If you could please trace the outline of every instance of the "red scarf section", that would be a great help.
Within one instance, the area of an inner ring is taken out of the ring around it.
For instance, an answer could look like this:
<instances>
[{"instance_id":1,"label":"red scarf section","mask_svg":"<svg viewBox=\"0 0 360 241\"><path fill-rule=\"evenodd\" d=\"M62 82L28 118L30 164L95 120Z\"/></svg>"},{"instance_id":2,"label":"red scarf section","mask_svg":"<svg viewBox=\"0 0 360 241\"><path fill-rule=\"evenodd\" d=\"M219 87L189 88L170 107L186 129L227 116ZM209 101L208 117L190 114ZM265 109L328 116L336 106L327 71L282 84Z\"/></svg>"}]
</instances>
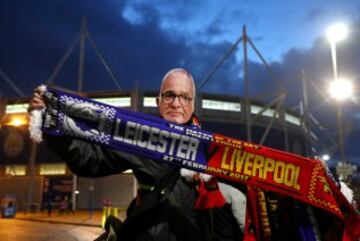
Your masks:
<instances>
[{"instance_id":1,"label":"red scarf section","mask_svg":"<svg viewBox=\"0 0 360 241\"><path fill-rule=\"evenodd\" d=\"M209 209L219 207L223 207L221 206L225 205L226 201L219 189L216 179L212 178L209 182L200 181L200 183L197 190L198 192L198 196L195 204L195 208L198 209Z\"/></svg>"},{"instance_id":2,"label":"red scarf section","mask_svg":"<svg viewBox=\"0 0 360 241\"><path fill-rule=\"evenodd\" d=\"M305 203L325 210L344 220L346 225L345 231L354 241L359 236L360 224L358 215L356 215L352 207L348 204L340 191L326 173L322 163L318 160L302 157L297 155L250 143L220 135L214 134L214 140L209 153L213 153L210 157L206 173L238 182L242 182L249 186L257 187L263 190L270 191L296 199ZM347 220L356 220L351 223ZM260 240L264 240L263 236ZM257 215L250 215L254 217Z\"/></svg>"}]
</instances>

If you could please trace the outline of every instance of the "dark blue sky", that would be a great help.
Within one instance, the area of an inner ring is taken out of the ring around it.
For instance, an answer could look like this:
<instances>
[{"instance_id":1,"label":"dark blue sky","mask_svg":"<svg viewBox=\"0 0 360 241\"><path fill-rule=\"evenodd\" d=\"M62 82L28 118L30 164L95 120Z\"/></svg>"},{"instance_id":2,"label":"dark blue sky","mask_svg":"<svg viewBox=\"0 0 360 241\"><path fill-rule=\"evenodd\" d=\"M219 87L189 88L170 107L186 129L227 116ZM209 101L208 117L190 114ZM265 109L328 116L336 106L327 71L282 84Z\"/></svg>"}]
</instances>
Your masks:
<instances>
[{"instance_id":1,"label":"dark blue sky","mask_svg":"<svg viewBox=\"0 0 360 241\"><path fill-rule=\"evenodd\" d=\"M271 66L282 86L286 88L289 95L288 104L292 106L298 104L301 93L299 75L302 69L306 71L308 80L320 89L325 90L332 73L329 43L324 38L325 29L333 22L342 21L349 25L350 31L349 37L338 45L339 74L350 78L356 85L356 95L343 105L346 125L353 127L346 141L347 151L350 161L360 163L360 149L354 144L360 139L359 77L360 55L360 3L354 0L282 1L262 0L219 1L205 0L161 1L130 0L126 1L104 0L100 1L78 0L74 1L56 0L49 1L4 0L0 2L0 68L28 96L34 87L48 79L72 42L79 33L82 16L86 16L89 32L123 89L132 89L137 84L142 89L157 89L163 74L170 68L181 66L190 70L199 83L232 45L241 34L243 24L247 26L249 36ZM201 91L242 95L243 75L243 50L241 44ZM112 90L116 88L88 42L86 45L84 91L103 90ZM249 78L251 83L250 92L254 95L270 88L274 88L275 84L253 51L249 48ZM314 115L332 128L335 124L335 110L332 103L323 99L310 85L310 104ZM76 48L55 80L56 85L75 89L77 77L78 48ZM18 94L0 77L0 93L2 97L14 97ZM289 80L293 80L292 84L287 84Z\"/></svg>"}]
</instances>

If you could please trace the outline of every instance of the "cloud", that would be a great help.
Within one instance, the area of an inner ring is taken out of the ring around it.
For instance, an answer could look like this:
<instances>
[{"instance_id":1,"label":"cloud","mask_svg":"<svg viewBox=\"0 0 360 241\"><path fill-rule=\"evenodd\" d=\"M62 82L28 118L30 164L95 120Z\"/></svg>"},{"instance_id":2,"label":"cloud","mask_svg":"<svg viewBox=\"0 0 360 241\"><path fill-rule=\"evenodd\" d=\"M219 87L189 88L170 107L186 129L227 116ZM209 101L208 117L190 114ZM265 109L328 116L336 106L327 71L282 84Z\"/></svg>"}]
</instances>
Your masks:
<instances>
[{"instance_id":1,"label":"cloud","mask_svg":"<svg viewBox=\"0 0 360 241\"><path fill-rule=\"evenodd\" d=\"M306 17L306 21L312 22L315 21L324 15L325 13L324 9L320 7L316 7L318 8L313 8L307 13Z\"/></svg>"},{"instance_id":2,"label":"cloud","mask_svg":"<svg viewBox=\"0 0 360 241\"><path fill-rule=\"evenodd\" d=\"M150 5L138 0L132 4L128 3L120 4L114 1L96 2L90 4L84 0L73 2L67 2L59 1L51 4L47 2L34 4L23 1L12 3L3 0L0 12L3 22L9 23L3 31L3 36L9 37L2 39L1 51L11 58L0 58L0 67L13 78L19 87L29 95L34 86L47 80L80 31L80 24L82 16L87 16L88 30L105 59L126 90L133 88L136 81L144 89L156 88L163 75L169 68L181 66L194 70L194 74L199 80L233 43L222 41L214 44L206 41L188 41L189 37L186 33L174 34L168 29L163 29L163 21L171 21L175 25L186 19L196 10L196 5L201 2L193 2L191 6L183 5L178 9L171 5ZM88 41L85 48L85 65L84 86L85 90L108 89L114 89L115 87ZM77 47L64 65L56 79L56 83L64 87L76 89L79 53ZM217 74L223 79L222 87L227 86L231 89L239 79L238 74L241 70L241 66L236 64L236 58L232 57ZM213 82L209 87L209 91L218 88ZM7 86L10 91L3 92L11 96L15 93ZM130 7L132 12L132 16L125 14ZM174 11L178 14L171 14L163 9ZM212 29L220 34L221 30ZM164 20L161 15L168 16ZM211 37L208 32L205 36Z\"/></svg>"},{"instance_id":3,"label":"cloud","mask_svg":"<svg viewBox=\"0 0 360 241\"><path fill-rule=\"evenodd\" d=\"M134 9L135 8L131 6L128 6L123 10L122 14L123 18L124 18L128 21L133 25L137 25L140 24L144 22L144 20L141 14Z\"/></svg>"},{"instance_id":4,"label":"cloud","mask_svg":"<svg viewBox=\"0 0 360 241\"><path fill-rule=\"evenodd\" d=\"M94 3L89 4L88 1L78 1L74 2L64 1L35 1L31 2L25 1L1 1L0 6L0 22L4 24L1 28L1 42L0 49L1 55L0 62L0 66L23 90L29 94L34 85L45 81L49 76L69 46L80 30L80 23L82 16L88 16L89 24L89 30L94 32L109 35L118 31L115 29L108 26L118 26L117 22L118 18L110 18L107 14L116 16L116 12L110 5L97 5ZM76 69L76 65L72 69L63 71L67 73L63 76L68 79L76 79L76 71L70 74L70 70ZM74 53L71 57L76 58ZM72 60L72 65L76 62Z\"/></svg>"}]
</instances>

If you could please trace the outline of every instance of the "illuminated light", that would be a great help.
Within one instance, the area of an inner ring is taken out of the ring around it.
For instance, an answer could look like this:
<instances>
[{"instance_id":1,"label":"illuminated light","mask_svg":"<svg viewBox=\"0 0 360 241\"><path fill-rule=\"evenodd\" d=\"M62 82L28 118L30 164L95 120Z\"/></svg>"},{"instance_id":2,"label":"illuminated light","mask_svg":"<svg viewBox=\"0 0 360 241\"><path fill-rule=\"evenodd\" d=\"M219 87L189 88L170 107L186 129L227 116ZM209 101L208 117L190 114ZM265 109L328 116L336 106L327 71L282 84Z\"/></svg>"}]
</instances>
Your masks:
<instances>
[{"instance_id":1,"label":"illuminated light","mask_svg":"<svg viewBox=\"0 0 360 241\"><path fill-rule=\"evenodd\" d=\"M286 121L296 125L299 126L300 126L301 122L300 118L295 116L291 114L286 113L285 115L285 119Z\"/></svg>"},{"instance_id":2,"label":"illuminated light","mask_svg":"<svg viewBox=\"0 0 360 241\"><path fill-rule=\"evenodd\" d=\"M146 107L157 107L156 98L157 97L144 97L143 102L143 106Z\"/></svg>"},{"instance_id":3,"label":"illuminated light","mask_svg":"<svg viewBox=\"0 0 360 241\"><path fill-rule=\"evenodd\" d=\"M66 174L66 167L65 163L54 163L50 164L41 164L40 167L40 175L62 175Z\"/></svg>"},{"instance_id":4,"label":"illuminated light","mask_svg":"<svg viewBox=\"0 0 360 241\"><path fill-rule=\"evenodd\" d=\"M117 107L130 107L131 105L131 97L108 97L104 98L93 98L93 100L98 101L98 102L106 104Z\"/></svg>"},{"instance_id":5,"label":"illuminated light","mask_svg":"<svg viewBox=\"0 0 360 241\"><path fill-rule=\"evenodd\" d=\"M203 99L202 102L202 108L205 109L219 110L226 111L232 111L239 112L241 111L241 107L239 102L222 101L206 99Z\"/></svg>"},{"instance_id":6,"label":"illuminated light","mask_svg":"<svg viewBox=\"0 0 360 241\"><path fill-rule=\"evenodd\" d=\"M5 124L6 125L10 126L19 127L25 125L29 124L28 123L28 120L26 116L18 116L14 115L16 116L10 116L9 122L8 120Z\"/></svg>"},{"instance_id":7,"label":"illuminated light","mask_svg":"<svg viewBox=\"0 0 360 241\"><path fill-rule=\"evenodd\" d=\"M13 176L22 176L26 175L26 166L24 165L7 165L5 168L5 174Z\"/></svg>"},{"instance_id":8,"label":"illuminated light","mask_svg":"<svg viewBox=\"0 0 360 241\"><path fill-rule=\"evenodd\" d=\"M80 193L77 189L75 192L76 196L77 195Z\"/></svg>"},{"instance_id":9,"label":"illuminated light","mask_svg":"<svg viewBox=\"0 0 360 241\"><path fill-rule=\"evenodd\" d=\"M275 110L269 108L265 110L262 114L264 116L270 117L274 116L274 113L276 117L277 118L279 118L279 114L277 113L275 114ZM265 107L255 105L251 105L251 114L257 114L261 112L262 112Z\"/></svg>"},{"instance_id":10,"label":"illuminated light","mask_svg":"<svg viewBox=\"0 0 360 241\"><path fill-rule=\"evenodd\" d=\"M5 115L6 114L21 113L27 113L28 104L10 104L6 105Z\"/></svg>"},{"instance_id":11,"label":"illuminated light","mask_svg":"<svg viewBox=\"0 0 360 241\"><path fill-rule=\"evenodd\" d=\"M326 34L326 35L329 41L334 43L335 42L341 41L346 38L348 34L348 30L346 25L342 23L337 23L332 25L327 29Z\"/></svg>"},{"instance_id":12,"label":"illuminated light","mask_svg":"<svg viewBox=\"0 0 360 241\"><path fill-rule=\"evenodd\" d=\"M11 124L15 126L21 126L22 125L22 121L20 119L16 118L14 119L13 119Z\"/></svg>"},{"instance_id":13,"label":"illuminated light","mask_svg":"<svg viewBox=\"0 0 360 241\"><path fill-rule=\"evenodd\" d=\"M346 80L341 79L330 82L329 91L331 96L338 100L343 100L349 98L353 95L353 87L351 82Z\"/></svg>"},{"instance_id":14,"label":"illuminated light","mask_svg":"<svg viewBox=\"0 0 360 241\"><path fill-rule=\"evenodd\" d=\"M324 161L328 161L330 158L331 157L327 154L324 154L322 157L322 158Z\"/></svg>"}]
</instances>

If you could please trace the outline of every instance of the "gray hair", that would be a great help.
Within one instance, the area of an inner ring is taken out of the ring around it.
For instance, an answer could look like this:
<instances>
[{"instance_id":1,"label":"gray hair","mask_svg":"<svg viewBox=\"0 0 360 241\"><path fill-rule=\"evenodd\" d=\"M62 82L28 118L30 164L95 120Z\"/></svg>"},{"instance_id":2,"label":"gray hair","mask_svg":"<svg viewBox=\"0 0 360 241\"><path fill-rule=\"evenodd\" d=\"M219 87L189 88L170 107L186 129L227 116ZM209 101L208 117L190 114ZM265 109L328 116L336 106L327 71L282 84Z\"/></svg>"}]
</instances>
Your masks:
<instances>
[{"instance_id":1,"label":"gray hair","mask_svg":"<svg viewBox=\"0 0 360 241\"><path fill-rule=\"evenodd\" d=\"M164 76L161 82L160 89L161 92L161 89L165 80L172 74L177 72L186 74L186 75L191 82L193 87L193 94L194 94L193 98L195 98L196 92L195 82L190 72L183 68L172 68L174 69L170 69Z\"/></svg>"}]
</instances>

